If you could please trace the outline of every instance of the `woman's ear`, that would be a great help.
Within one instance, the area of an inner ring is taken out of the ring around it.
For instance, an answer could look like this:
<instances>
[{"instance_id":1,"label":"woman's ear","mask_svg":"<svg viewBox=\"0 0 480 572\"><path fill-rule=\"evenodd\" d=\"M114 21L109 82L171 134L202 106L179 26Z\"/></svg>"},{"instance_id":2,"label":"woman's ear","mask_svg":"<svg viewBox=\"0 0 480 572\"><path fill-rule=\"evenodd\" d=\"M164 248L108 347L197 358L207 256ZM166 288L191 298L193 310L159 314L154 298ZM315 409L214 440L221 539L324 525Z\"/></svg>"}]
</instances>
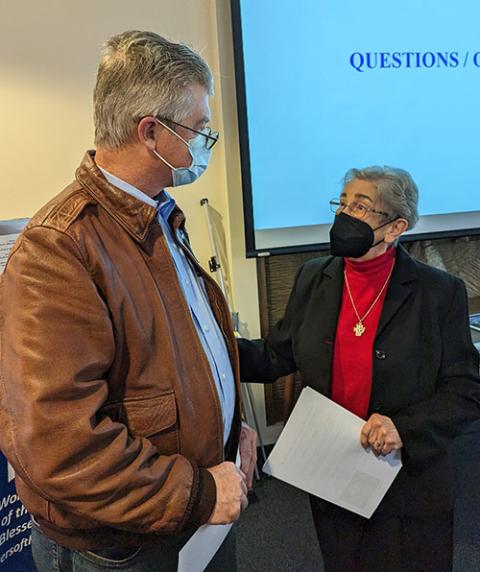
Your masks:
<instances>
[{"instance_id":1,"label":"woman's ear","mask_svg":"<svg viewBox=\"0 0 480 572\"><path fill-rule=\"evenodd\" d=\"M403 233L407 231L408 227L408 221L403 218L397 218L388 226L385 235L384 240L387 244L391 244L397 240Z\"/></svg>"}]
</instances>

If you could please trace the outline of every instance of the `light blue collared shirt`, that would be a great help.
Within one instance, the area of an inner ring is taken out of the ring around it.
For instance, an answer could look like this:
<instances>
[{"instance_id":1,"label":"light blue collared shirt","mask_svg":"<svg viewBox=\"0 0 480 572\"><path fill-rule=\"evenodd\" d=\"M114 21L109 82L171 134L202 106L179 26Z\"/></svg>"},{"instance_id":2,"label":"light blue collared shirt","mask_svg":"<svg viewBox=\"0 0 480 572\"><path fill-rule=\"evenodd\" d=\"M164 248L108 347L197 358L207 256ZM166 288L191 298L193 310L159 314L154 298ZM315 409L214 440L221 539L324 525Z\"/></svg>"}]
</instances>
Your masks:
<instances>
[{"instance_id":1,"label":"light blue collared shirt","mask_svg":"<svg viewBox=\"0 0 480 572\"><path fill-rule=\"evenodd\" d=\"M182 249L178 247L173 237L171 228L167 221L175 206L175 201L166 191L162 191L159 203L135 187L99 167L109 183L142 201L156 208L158 213L157 219L160 224L176 270L178 278L191 313L192 318L211 368L222 410L224 433L224 444L229 438L235 407L236 394L234 377L225 340L212 311L202 278L197 275Z\"/></svg>"}]
</instances>

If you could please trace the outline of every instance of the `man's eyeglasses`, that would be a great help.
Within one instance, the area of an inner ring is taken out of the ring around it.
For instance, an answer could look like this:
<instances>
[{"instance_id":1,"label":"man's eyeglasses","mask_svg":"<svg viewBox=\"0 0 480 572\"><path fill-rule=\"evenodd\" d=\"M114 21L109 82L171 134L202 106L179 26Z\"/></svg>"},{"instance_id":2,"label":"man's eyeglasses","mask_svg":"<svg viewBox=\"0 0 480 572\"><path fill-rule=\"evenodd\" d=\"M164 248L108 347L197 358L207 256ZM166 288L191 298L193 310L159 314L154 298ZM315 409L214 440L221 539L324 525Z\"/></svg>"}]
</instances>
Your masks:
<instances>
[{"instance_id":1,"label":"man's eyeglasses","mask_svg":"<svg viewBox=\"0 0 480 572\"><path fill-rule=\"evenodd\" d=\"M388 217L391 215L383 211L380 211L372 208L359 201L353 201L348 203L344 200L333 199L329 201L330 209L333 213L338 213L343 211L347 208L354 217L361 219L366 217L370 213L374 213Z\"/></svg>"},{"instance_id":2,"label":"man's eyeglasses","mask_svg":"<svg viewBox=\"0 0 480 572\"><path fill-rule=\"evenodd\" d=\"M208 150L212 149L217 142L220 136L219 132L213 130L208 126L201 130L197 130L187 126L181 124L170 119L159 116L156 116L157 119L168 124L171 124L188 130L198 135L201 135L205 137L205 146Z\"/></svg>"}]
</instances>

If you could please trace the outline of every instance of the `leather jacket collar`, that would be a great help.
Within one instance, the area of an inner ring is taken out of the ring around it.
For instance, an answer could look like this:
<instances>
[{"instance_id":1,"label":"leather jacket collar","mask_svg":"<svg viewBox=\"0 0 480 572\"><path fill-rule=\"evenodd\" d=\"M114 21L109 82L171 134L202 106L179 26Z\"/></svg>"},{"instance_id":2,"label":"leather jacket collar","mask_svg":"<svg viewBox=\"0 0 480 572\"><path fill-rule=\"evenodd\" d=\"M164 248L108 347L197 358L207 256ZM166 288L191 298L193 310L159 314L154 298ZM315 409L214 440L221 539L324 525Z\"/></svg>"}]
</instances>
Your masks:
<instances>
[{"instance_id":1,"label":"leather jacket collar","mask_svg":"<svg viewBox=\"0 0 480 572\"><path fill-rule=\"evenodd\" d=\"M106 180L94 161L95 151L87 151L81 163L76 172L76 180L91 196L99 204L137 241L142 242L146 239L151 225L156 219L156 209L112 185ZM176 206L171 215L170 220L175 229L183 226L185 219L183 212Z\"/></svg>"}]
</instances>

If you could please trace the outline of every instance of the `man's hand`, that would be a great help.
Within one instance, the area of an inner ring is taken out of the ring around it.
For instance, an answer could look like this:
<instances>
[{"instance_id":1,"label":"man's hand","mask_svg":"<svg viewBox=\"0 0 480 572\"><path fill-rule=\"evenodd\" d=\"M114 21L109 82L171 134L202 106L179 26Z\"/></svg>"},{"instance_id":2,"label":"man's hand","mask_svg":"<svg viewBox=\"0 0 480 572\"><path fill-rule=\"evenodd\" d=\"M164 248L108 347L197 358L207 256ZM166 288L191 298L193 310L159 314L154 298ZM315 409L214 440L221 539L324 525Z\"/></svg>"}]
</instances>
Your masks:
<instances>
[{"instance_id":1,"label":"man's hand","mask_svg":"<svg viewBox=\"0 0 480 572\"><path fill-rule=\"evenodd\" d=\"M375 455L386 455L392 451L403 448L403 443L397 430L393 422L389 417L376 414L372 414L361 430L361 443L364 448L371 447Z\"/></svg>"},{"instance_id":2,"label":"man's hand","mask_svg":"<svg viewBox=\"0 0 480 572\"><path fill-rule=\"evenodd\" d=\"M246 481L243 472L230 462L224 462L208 469L215 481L216 487L216 504L208 522L210 524L228 524L235 521L239 518L241 512L248 506Z\"/></svg>"},{"instance_id":3,"label":"man's hand","mask_svg":"<svg viewBox=\"0 0 480 572\"><path fill-rule=\"evenodd\" d=\"M241 461L241 470L246 476L246 483L250 491L253 486L253 477L257 460L257 432L245 423L242 422L239 445L239 449Z\"/></svg>"}]
</instances>

